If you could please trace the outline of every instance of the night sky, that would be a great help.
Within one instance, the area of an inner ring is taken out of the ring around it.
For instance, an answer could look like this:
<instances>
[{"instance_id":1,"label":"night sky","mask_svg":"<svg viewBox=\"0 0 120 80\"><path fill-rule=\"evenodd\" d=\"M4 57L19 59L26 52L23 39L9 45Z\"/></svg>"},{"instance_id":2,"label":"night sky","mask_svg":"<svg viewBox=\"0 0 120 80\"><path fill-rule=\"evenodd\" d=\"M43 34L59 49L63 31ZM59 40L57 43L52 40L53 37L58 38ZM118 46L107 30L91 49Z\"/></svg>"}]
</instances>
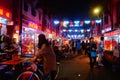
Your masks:
<instances>
[{"instance_id":1,"label":"night sky","mask_svg":"<svg viewBox=\"0 0 120 80\"><path fill-rule=\"evenodd\" d=\"M97 0L40 0L41 7L42 7L45 13L52 14L55 18L66 19L85 19L89 18L89 12L92 4L96 2L94 1L99 1Z\"/></svg>"}]
</instances>

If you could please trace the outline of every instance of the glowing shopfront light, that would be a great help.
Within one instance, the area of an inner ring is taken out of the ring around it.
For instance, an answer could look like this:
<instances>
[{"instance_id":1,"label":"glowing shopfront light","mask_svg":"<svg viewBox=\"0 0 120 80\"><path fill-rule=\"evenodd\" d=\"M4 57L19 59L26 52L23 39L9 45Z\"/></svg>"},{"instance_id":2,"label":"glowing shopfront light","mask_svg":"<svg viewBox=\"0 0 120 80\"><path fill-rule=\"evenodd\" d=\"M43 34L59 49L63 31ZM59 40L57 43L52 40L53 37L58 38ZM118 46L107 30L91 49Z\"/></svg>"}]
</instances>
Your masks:
<instances>
[{"instance_id":1,"label":"glowing shopfront light","mask_svg":"<svg viewBox=\"0 0 120 80\"><path fill-rule=\"evenodd\" d=\"M12 17L12 13L5 9L6 8L0 7L0 16L1 16L5 18L11 19Z\"/></svg>"},{"instance_id":2,"label":"glowing shopfront light","mask_svg":"<svg viewBox=\"0 0 120 80\"><path fill-rule=\"evenodd\" d=\"M54 21L54 25L55 23L56 25L59 24L59 21L55 20L57 21Z\"/></svg>"}]
</instances>

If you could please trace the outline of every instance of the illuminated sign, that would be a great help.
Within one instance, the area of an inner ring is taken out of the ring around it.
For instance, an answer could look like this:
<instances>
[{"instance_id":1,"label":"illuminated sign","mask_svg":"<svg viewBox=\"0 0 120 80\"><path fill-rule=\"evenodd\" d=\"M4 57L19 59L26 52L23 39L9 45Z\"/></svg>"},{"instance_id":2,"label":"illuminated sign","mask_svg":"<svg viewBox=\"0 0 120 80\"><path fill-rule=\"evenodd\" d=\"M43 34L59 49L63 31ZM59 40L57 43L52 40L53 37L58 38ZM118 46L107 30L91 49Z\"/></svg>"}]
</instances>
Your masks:
<instances>
[{"instance_id":1,"label":"illuminated sign","mask_svg":"<svg viewBox=\"0 0 120 80\"><path fill-rule=\"evenodd\" d=\"M0 16L4 17L5 18L11 19L12 18L12 14L10 12L3 8L0 8Z\"/></svg>"},{"instance_id":2,"label":"illuminated sign","mask_svg":"<svg viewBox=\"0 0 120 80\"><path fill-rule=\"evenodd\" d=\"M38 25L32 22L29 22L28 26L33 29L38 29Z\"/></svg>"}]
</instances>

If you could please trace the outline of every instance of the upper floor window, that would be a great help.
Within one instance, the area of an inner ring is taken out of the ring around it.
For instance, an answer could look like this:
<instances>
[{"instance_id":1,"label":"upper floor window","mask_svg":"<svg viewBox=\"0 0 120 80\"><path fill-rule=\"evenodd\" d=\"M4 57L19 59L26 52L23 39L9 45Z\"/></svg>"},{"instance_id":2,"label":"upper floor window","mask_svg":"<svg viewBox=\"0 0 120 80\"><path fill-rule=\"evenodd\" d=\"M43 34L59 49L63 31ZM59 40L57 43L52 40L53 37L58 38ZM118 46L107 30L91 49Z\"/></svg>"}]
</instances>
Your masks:
<instances>
[{"instance_id":1,"label":"upper floor window","mask_svg":"<svg viewBox=\"0 0 120 80\"><path fill-rule=\"evenodd\" d=\"M117 5L117 22L120 23L120 2L118 2Z\"/></svg>"},{"instance_id":2,"label":"upper floor window","mask_svg":"<svg viewBox=\"0 0 120 80\"><path fill-rule=\"evenodd\" d=\"M26 2L24 4L24 10L27 11L28 11L28 6Z\"/></svg>"},{"instance_id":3,"label":"upper floor window","mask_svg":"<svg viewBox=\"0 0 120 80\"><path fill-rule=\"evenodd\" d=\"M31 9L31 14L34 16L36 16L36 12L34 8Z\"/></svg>"},{"instance_id":4,"label":"upper floor window","mask_svg":"<svg viewBox=\"0 0 120 80\"><path fill-rule=\"evenodd\" d=\"M39 13L39 20L41 20L41 13Z\"/></svg>"},{"instance_id":5,"label":"upper floor window","mask_svg":"<svg viewBox=\"0 0 120 80\"><path fill-rule=\"evenodd\" d=\"M108 24L108 15L105 15L104 18L104 24Z\"/></svg>"}]
</instances>

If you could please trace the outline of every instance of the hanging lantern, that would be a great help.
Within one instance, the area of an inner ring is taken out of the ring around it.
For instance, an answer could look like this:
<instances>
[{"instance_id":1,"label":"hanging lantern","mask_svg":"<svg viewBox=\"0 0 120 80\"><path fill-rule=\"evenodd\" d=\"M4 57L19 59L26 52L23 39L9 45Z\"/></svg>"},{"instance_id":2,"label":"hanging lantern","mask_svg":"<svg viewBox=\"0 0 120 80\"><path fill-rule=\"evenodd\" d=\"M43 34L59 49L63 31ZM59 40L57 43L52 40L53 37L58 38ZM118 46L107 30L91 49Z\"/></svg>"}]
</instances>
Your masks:
<instances>
[{"instance_id":1,"label":"hanging lantern","mask_svg":"<svg viewBox=\"0 0 120 80\"><path fill-rule=\"evenodd\" d=\"M73 23L74 22L70 21L70 25L68 26L73 26Z\"/></svg>"},{"instance_id":2,"label":"hanging lantern","mask_svg":"<svg viewBox=\"0 0 120 80\"><path fill-rule=\"evenodd\" d=\"M74 30L71 31L74 32Z\"/></svg>"},{"instance_id":3,"label":"hanging lantern","mask_svg":"<svg viewBox=\"0 0 120 80\"><path fill-rule=\"evenodd\" d=\"M92 19L91 24L94 25L95 23L94 19L93 21Z\"/></svg>"},{"instance_id":4,"label":"hanging lantern","mask_svg":"<svg viewBox=\"0 0 120 80\"><path fill-rule=\"evenodd\" d=\"M68 32L68 30L65 31Z\"/></svg>"},{"instance_id":5,"label":"hanging lantern","mask_svg":"<svg viewBox=\"0 0 120 80\"><path fill-rule=\"evenodd\" d=\"M80 32L80 30L77 31Z\"/></svg>"},{"instance_id":6,"label":"hanging lantern","mask_svg":"<svg viewBox=\"0 0 120 80\"><path fill-rule=\"evenodd\" d=\"M61 21L60 24L60 26L63 26L63 21Z\"/></svg>"},{"instance_id":7,"label":"hanging lantern","mask_svg":"<svg viewBox=\"0 0 120 80\"><path fill-rule=\"evenodd\" d=\"M81 21L80 24L82 27L84 25L84 21Z\"/></svg>"}]
</instances>

